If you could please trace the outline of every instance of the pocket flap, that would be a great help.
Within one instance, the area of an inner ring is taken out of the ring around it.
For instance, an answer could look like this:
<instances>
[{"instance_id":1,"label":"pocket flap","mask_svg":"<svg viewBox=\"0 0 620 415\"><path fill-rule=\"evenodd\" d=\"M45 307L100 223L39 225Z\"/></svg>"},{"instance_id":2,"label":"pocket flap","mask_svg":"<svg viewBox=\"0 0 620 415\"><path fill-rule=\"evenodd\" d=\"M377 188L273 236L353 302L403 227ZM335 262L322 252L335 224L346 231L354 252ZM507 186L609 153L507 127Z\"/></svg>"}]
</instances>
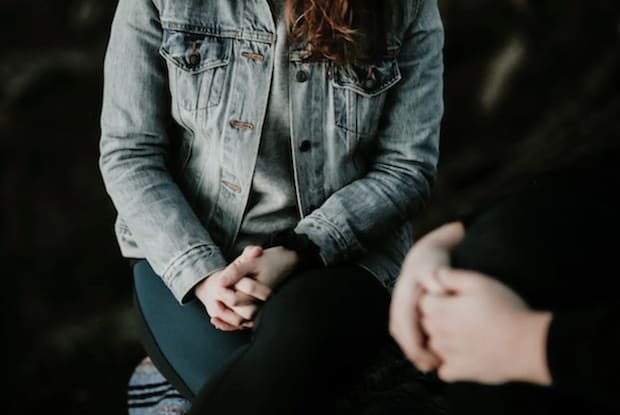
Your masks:
<instances>
[{"instance_id":1,"label":"pocket flap","mask_svg":"<svg viewBox=\"0 0 620 415\"><path fill-rule=\"evenodd\" d=\"M160 54L171 63L180 69L192 73L197 73L227 64L230 59L232 44L232 39L216 36L172 30L165 29L163 35L163 40L160 50Z\"/></svg>"},{"instance_id":2,"label":"pocket flap","mask_svg":"<svg viewBox=\"0 0 620 415\"><path fill-rule=\"evenodd\" d=\"M391 59L374 62L366 63L357 63L339 68L335 71L333 82L335 87L340 88L348 89L367 97L371 97L379 95L383 93L398 82L401 78L401 75L396 58L389 58Z\"/></svg>"}]
</instances>

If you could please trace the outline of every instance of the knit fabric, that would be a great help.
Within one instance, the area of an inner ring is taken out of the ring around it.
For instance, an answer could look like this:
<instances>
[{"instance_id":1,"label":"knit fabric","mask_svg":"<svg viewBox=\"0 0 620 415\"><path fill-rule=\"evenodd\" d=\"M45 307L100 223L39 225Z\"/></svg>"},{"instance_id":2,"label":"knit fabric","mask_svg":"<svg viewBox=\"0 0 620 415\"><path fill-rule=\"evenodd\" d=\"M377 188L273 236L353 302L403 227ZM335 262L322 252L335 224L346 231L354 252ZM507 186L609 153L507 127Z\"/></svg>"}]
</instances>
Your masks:
<instances>
[{"instance_id":1,"label":"knit fabric","mask_svg":"<svg viewBox=\"0 0 620 415\"><path fill-rule=\"evenodd\" d=\"M185 415L189 410L190 406L190 402L181 396L169 383L161 374L149 358L145 358L135 369L129 381L128 390L128 415Z\"/></svg>"}]
</instances>

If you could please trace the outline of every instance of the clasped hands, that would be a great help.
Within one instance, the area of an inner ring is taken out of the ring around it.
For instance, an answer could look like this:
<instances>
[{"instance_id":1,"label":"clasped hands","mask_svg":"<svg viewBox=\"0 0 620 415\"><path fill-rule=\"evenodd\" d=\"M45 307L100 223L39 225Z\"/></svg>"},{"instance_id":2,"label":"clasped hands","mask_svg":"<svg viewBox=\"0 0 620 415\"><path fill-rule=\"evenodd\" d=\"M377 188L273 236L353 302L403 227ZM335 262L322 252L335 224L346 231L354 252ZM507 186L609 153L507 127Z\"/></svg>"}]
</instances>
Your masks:
<instances>
[{"instance_id":1,"label":"clasped hands","mask_svg":"<svg viewBox=\"0 0 620 415\"><path fill-rule=\"evenodd\" d=\"M423 372L437 371L439 378L447 382L460 381L470 381L488 384L498 384L511 381L520 381L547 385L551 383L546 357L546 337L552 313L532 311L517 294L493 278L473 271L454 269L450 267L450 252L462 241L465 232L462 223L450 223L431 232L417 242L407 255L393 294L390 312L390 332L408 358Z\"/></svg>"},{"instance_id":2,"label":"clasped hands","mask_svg":"<svg viewBox=\"0 0 620 415\"><path fill-rule=\"evenodd\" d=\"M293 271L299 261L296 252L280 247L264 249L258 246L249 246L244 249L243 253L224 269L215 272L197 285L194 290L195 295L202 303L211 319L211 323L217 328L224 331L234 331L252 328L254 324L254 318L260 307L269 297L274 289Z\"/></svg>"}]
</instances>

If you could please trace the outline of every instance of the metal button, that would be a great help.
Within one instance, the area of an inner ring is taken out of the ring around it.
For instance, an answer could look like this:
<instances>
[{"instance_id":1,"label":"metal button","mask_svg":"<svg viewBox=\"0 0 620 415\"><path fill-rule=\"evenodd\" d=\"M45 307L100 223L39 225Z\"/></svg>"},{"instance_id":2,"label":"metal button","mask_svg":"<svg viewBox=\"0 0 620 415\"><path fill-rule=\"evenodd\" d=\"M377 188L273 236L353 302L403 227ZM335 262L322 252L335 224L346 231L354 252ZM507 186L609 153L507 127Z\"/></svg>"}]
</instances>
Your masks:
<instances>
[{"instance_id":1,"label":"metal button","mask_svg":"<svg viewBox=\"0 0 620 415\"><path fill-rule=\"evenodd\" d=\"M195 67L199 65L201 60L201 57L199 53L192 53L189 57L188 62L191 67Z\"/></svg>"},{"instance_id":2,"label":"metal button","mask_svg":"<svg viewBox=\"0 0 620 415\"><path fill-rule=\"evenodd\" d=\"M374 78L369 78L365 80L364 84L364 88L367 90L371 90L377 87L377 80Z\"/></svg>"},{"instance_id":3,"label":"metal button","mask_svg":"<svg viewBox=\"0 0 620 415\"><path fill-rule=\"evenodd\" d=\"M302 152L306 152L310 150L311 148L311 142L308 140L304 140L300 143L299 148L299 150Z\"/></svg>"},{"instance_id":4,"label":"metal button","mask_svg":"<svg viewBox=\"0 0 620 415\"><path fill-rule=\"evenodd\" d=\"M306 71L300 70L296 73L296 81L302 83L307 81L309 77Z\"/></svg>"}]
</instances>

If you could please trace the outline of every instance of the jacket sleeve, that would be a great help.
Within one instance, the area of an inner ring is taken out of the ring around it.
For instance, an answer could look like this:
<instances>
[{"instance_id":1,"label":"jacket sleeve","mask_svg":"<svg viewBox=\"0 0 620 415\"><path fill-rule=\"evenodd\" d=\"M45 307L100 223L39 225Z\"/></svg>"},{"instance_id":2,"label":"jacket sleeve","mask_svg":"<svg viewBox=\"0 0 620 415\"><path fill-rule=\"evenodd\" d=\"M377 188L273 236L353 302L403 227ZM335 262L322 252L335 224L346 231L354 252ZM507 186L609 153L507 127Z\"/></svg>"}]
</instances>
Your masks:
<instances>
[{"instance_id":1,"label":"jacket sleeve","mask_svg":"<svg viewBox=\"0 0 620 415\"><path fill-rule=\"evenodd\" d=\"M440 124L443 114L443 52L444 32L436 0L417 0L418 6L404 35L398 60L402 80L388 92L379 130L375 139L377 144L375 156L366 175L332 194L321 207L300 221L295 231L307 235L319 247L322 259L327 265L349 260L365 251L387 231L402 225L420 211L429 196L436 169L439 147L439 136Z\"/></svg>"},{"instance_id":2,"label":"jacket sleeve","mask_svg":"<svg viewBox=\"0 0 620 415\"><path fill-rule=\"evenodd\" d=\"M550 324L547 343L547 359L554 387L571 395L593 400L616 410L620 410L620 400L617 390L617 377L620 370L620 324L620 305L615 304L565 312L556 312Z\"/></svg>"},{"instance_id":3,"label":"jacket sleeve","mask_svg":"<svg viewBox=\"0 0 620 415\"><path fill-rule=\"evenodd\" d=\"M125 222L147 260L181 303L190 292L194 285L215 270L226 266L225 259L177 186L167 168L169 145L167 129L171 122L169 94L166 67L158 52L162 37L159 14L152 0L120 0L114 19L104 65L104 83L99 164L106 188L120 216Z\"/></svg>"}]
</instances>

